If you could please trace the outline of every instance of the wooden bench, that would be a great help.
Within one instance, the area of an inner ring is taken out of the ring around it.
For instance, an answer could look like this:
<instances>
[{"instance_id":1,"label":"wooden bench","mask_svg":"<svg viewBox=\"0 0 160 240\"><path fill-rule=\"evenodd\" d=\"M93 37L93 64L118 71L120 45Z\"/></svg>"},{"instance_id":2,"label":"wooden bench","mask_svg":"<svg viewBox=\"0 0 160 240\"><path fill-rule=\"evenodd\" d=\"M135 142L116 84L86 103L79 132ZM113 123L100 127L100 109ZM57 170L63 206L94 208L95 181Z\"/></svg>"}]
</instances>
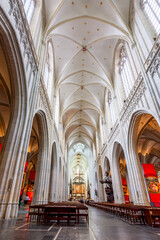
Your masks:
<instances>
[{"instance_id":1,"label":"wooden bench","mask_svg":"<svg viewBox=\"0 0 160 240\"><path fill-rule=\"evenodd\" d=\"M150 211L150 218L152 227L155 227L157 223L158 226L160 223L160 209L155 209L151 208Z\"/></svg>"},{"instance_id":2,"label":"wooden bench","mask_svg":"<svg viewBox=\"0 0 160 240\"><path fill-rule=\"evenodd\" d=\"M131 206L128 210L129 212L128 219L130 222L135 224L135 223L139 222L140 224L144 223L145 224L144 218L143 217L143 213L141 209L134 207L136 208L132 207L131 209Z\"/></svg>"},{"instance_id":3,"label":"wooden bench","mask_svg":"<svg viewBox=\"0 0 160 240\"><path fill-rule=\"evenodd\" d=\"M83 207L83 209L79 208L77 208L77 212L78 224L79 222L80 217L86 217L86 221L88 222L89 225L88 209L89 208L84 209Z\"/></svg>"},{"instance_id":4,"label":"wooden bench","mask_svg":"<svg viewBox=\"0 0 160 240\"><path fill-rule=\"evenodd\" d=\"M148 207L146 206L139 206L131 204L120 204L108 203L102 202L99 202L95 203L91 203L88 205L92 206L97 207L101 209L105 210L110 213L115 215L116 216L120 217L121 219L130 222L132 225L132 223L136 224L135 223L145 224L145 216L144 209L148 209ZM147 221L146 221L147 223L149 222Z\"/></svg>"},{"instance_id":5,"label":"wooden bench","mask_svg":"<svg viewBox=\"0 0 160 240\"><path fill-rule=\"evenodd\" d=\"M29 209L28 220L37 220L37 222L44 221L42 222L50 221L51 219L51 214L52 216L52 220L54 217L54 220L75 220L75 217L72 217L75 216L76 215L76 222L78 219L78 224L79 222L81 217L85 217L87 222L89 223L88 211L88 207L81 203L77 202L59 202L53 203L55 202L51 202L48 204L38 205L30 206ZM53 208L57 207L59 210L59 215L58 217L58 212L55 212L54 214L55 209L50 215L48 211L48 217L46 215L48 210L46 210L47 206L48 208L55 207ZM75 209L73 213L70 212L68 216L68 212L63 212L60 213L60 208L64 209L64 211L67 211L63 208L71 209L69 210L73 209L71 208L76 209L76 213L75 213ZM67 219L67 217L70 215L71 219ZM63 213L64 216L63 217L61 216L62 214ZM48 220L44 220L46 217L46 219L48 218ZM60 219L61 217L63 218L64 219ZM57 213L57 216L56 214Z\"/></svg>"},{"instance_id":6,"label":"wooden bench","mask_svg":"<svg viewBox=\"0 0 160 240\"><path fill-rule=\"evenodd\" d=\"M49 205L61 206L65 205L63 206L74 206L76 207L77 215L78 224L80 220L80 217L85 217L89 225L88 209L89 208L85 205L79 202L59 202L53 203L55 202L49 202Z\"/></svg>"},{"instance_id":7,"label":"wooden bench","mask_svg":"<svg viewBox=\"0 0 160 240\"><path fill-rule=\"evenodd\" d=\"M38 221L36 222L40 222L41 218L42 220L44 216L45 205L36 205L32 206L29 206L29 209L28 220L32 221L31 220L33 219Z\"/></svg>"},{"instance_id":8,"label":"wooden bench","mask_svg":"<svg viewBox=\"0 0 160 240\"><path fill-rule=\"evenodd\" d=\"M60 220L64 220L68 222L72 220L74 220L76 225L77 221L77 217L76 208L75 206L57 206L51 205L53 206L46 206L45 209L43 222L45 223L50 221L51 220L56 220L58 223Z\"/></svg>"}]
</instances>

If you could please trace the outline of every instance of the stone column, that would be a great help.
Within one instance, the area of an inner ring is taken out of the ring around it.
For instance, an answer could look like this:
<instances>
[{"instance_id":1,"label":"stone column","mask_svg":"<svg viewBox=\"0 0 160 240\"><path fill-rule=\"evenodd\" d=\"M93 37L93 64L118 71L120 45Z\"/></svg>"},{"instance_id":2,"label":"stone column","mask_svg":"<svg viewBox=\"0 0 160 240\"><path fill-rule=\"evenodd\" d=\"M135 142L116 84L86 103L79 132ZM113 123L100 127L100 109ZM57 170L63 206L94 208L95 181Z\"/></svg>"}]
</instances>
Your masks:
<instances>
[{"instance_id":1,"label":"stone column","mask_svg":"<svg viewBox=\"0 0 160 240\"><path fill-rule=\"evenodd\" d=\"M134 204L137 205L150 205L149 202L148 196L146 191L146 187L144 181L144 179L142 171L140 164L140 162L138 158L138 155L134 154L133 151L130 154L129 158L130 166L130 171L129 169L128 174L130 181L130 188L132 192L132 199Z\"/></svg>"},{"instance_id":2,"label":"stone column","mask_svg":"<svg viewBox=\"0 0 160 240\"><path fill-rule=\"evenodd\" d=\"M113 188L114 198L115 203L122 204L120 203L125 203L124 194L122 184L121 176L119 168L117 164L114 164L114 166L112 166L113 164L112 162L111 167L112 183Z\"/></svg>"}]
</instances>

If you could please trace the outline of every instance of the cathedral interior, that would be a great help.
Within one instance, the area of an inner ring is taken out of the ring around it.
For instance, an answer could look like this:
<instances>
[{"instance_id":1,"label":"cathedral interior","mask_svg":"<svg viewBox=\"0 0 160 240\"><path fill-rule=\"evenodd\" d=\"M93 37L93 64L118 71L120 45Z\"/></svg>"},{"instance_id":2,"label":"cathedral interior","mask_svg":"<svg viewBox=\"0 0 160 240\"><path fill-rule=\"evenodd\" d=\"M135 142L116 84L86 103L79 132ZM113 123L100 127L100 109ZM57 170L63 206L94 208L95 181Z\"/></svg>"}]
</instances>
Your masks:
<instances>
[{"instance_id":1,"label":"cathedral interior","mask_svg":"<svg viewBox=\"0 0 160 240\"><path fill-rule=\"evenodd\" d=\"M160 238L160 87L160 0L0 0L0 240L7 240L57 240L76 240L80 239L91 240L144 240L155 240Z\"/></svg>"}]
</instances>

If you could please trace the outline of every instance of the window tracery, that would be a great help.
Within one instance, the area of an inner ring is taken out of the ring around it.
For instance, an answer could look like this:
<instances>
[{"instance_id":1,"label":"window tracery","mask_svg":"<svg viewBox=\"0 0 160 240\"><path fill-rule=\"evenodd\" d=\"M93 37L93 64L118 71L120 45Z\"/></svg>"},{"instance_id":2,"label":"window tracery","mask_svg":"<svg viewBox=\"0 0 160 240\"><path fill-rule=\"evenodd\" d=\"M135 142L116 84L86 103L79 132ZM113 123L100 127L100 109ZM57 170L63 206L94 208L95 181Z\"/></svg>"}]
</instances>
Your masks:
<instances>
[{"instance_id":1,"label":"window tracery","mask_svg":"<svg viewBox=\"0 0 160 240\"><path fill-rule=\"evenodd\" d=\"M113 97L111 92L109 89L108 93L107 100L109 108L111 120L111 125L113 125L116 119L114 106Z\"/></svg>"},{"instance_id":2,"label":"window tracery","mask_svg":"<svg viewBox=\"0 0 160 240\"><path fill-rule=\"evenodd\" d=\"M79 151L84 152L85 148L85 145L81 143L78 143L73 146L74 152Z\"/></svg>"},{"instance_id":3,"label":"window tracery","mask_svg":"<svg viewBox=\"0 0 160 240\"><path fill-rule=\"evenodd\" d=\"M53 75L54 71L53 70L53 53L51 44L50 41L47 48L46 61L44 75L44 79L45 85L47 89L49 98L51 98L53 87L53 81L54 83Z\"/></svg>"},{"instance_id":4,"label":"window tracery","mask_svg":"<svg viewBox=\"0 0 160 240\"><path fill-rule=\"evenodd\" d=\"M49 55L47 51L46 60L45 68L44 77L44 81L47 89L48 86L48 82L49 72Z\"/></svg>"},{"instance_id":5,"label":"window tracery","mask_svg":"<svg viewBox=\"0 0 160 240\"><path fill-rule=\"evenodd\" d=\"M29 25L30 24L33 14L35 7L35 0L22 0L24 7L24 8Z\"/></svg>"},{"instance_id":6,"label":"window tracery","mask_svg":"<svg viewBox=\"0 0 160 240\"><path fill-rule=\"evenodd\" d=\"M146 16L150 23L153 27L156 33L159 34L160 30L160 0L141 0L141 7Z\"/></svg>"},{"instance_id":7,"label":"window tracery","mask_svg":"<svg viewBox=\"0 0 160 240\"><path fill-rule=\"evenodd\" d=\"M125 95L127 98L132 88L133 84L133 76L131 70L131 69L128 58L126 50L124 46L125 45L123 45L120 52L120 73L123 87L124 89Z\"/></svg>"}]
</instances>

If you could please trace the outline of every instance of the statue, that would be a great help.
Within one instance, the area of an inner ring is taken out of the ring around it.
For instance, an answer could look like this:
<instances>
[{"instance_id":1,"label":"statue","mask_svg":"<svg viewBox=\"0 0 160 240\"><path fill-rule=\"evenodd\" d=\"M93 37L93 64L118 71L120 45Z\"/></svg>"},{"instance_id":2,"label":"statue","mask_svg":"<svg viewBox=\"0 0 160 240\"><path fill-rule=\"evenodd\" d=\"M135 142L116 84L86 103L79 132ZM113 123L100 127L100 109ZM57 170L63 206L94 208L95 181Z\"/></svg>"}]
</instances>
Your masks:
<instances>
[{"instance_id":1,"label":"statue","mask_svg":"<svg viewBox=\"0 0 160 240\"><path fill-rule=\"evenodd\" d=\"M107 202L112 203L113 203L114 199L113 192L112 184L112 180L110 176L109 178L109 173L107 172L105 172L105 176L103 180L100 180L101 185L102 184L106 184L105 190L107 197Z\"/></svg>"}]
</instances>

